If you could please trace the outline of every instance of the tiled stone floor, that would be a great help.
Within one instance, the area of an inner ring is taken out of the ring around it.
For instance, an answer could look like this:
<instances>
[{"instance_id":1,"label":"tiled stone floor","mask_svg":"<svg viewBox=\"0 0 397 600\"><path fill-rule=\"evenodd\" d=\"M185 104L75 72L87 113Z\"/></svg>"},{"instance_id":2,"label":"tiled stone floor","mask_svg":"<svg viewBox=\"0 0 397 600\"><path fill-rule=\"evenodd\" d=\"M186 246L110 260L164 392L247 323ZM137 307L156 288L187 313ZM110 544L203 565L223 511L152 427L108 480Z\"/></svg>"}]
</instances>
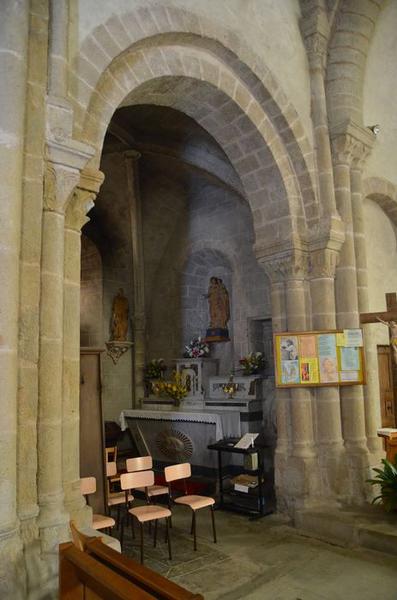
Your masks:
<instances>
[{"instance_id":1,"label":"tiled stone floor","mask_svg":"<svg viewBox=\"0 0 397 600\"><path fill-rule=\"evenodd\" d=\"M210 517L207 510L198 512L198 552L193 552L193 540L189 534L190 514L185 507L174 507L173 512L172 544L173 560L169 562L163 527L159 529L157 549L152 548L152 539L146 530L145 537L145 564L194 592L203 594L206 600L373 600L397 600L397 559L380 553L362 550L349 550L321 542L299 535L276 515L269 516L260 520L250 521L244 516L220 511L216 512L218 539L216 546L212 541ZM132 541L130 530L125 538L124 553L139 560L138 537Z\"/></svg>"}]
</instances>

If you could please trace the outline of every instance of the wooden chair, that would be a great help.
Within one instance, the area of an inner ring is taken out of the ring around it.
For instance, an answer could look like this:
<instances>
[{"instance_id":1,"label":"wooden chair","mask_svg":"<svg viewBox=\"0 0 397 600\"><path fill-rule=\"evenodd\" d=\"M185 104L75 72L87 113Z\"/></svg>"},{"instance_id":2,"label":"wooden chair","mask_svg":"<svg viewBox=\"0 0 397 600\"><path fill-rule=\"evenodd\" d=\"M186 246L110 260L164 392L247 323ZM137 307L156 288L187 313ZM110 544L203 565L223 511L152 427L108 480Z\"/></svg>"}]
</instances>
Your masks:
<instances>
[{"instance_id":1,"label":"wooden chair","mask_svg":"<svg viewBox=\"0 0 397 600\"><path fill-rule=\"evenodd\" d=\"M111 483L116 480L117 475L117 467L116 462L109 462L106 464L107 484L107 505L110 517L111 515L111 510L115 505L117 509L117 517L116 526L118 530L120 523L120 509L125 503L128 509L130 503L134 500L133 496L127 492L122 491L118 492L111 492ZM120 477L118 477L117 480L120 481Z\"/></svg>"},{"instance_id":2,"label":"wooden chair","mask_svg":"<svg viewBox=\"0 0 397 600\"><path fill-rule=\"evenodd\" d=\"M149 470L153 470L153 463L152 458L149 454L149 456L138 457L132 458L126 460L126 466L127 472L136 472ZM149 502L155 497L164 495L168 495L168 486L154 484L154 485L138 490L145 493L148 501Z\"/></svg>"},{"instance_id":3,"label":"wooden chair","mask_svg":"<svg viewBox=\"0 0 397 600\"><path fill-rule=\"evenodd\" d=\"M196 511L206 507L210 508L212 524L214 543L217 543L214 512L214 507L215 501L212 497L197 495L187 495L186 479L191 476L191 466L188 462L180 464L169 466L164 469L165 477L166 481L169 485L169 495L174 503L188 506L192 511L191 533L193 533L194 539L194 550L197 551L196 520ZM185 488L185 494L179 497L173 498L171 487L171 483L177 480L184 480Z\"/></svg>"},{"instance_id":4,"label":"wooden chair","mask_svg":"<svg viewBox=\"0 0 397 600\"><path fill-rule=\"evenodd\" d=\"M115 521L111 516L96 514L94 512L93 517L92 526L95 530L106 529L107 527L110 536L111 528L115 525ZM85 477L80 479L80 487L82 495L84 495L87 503L89 506L89 495L90 495L96 492L96 481L95 477Z\"/></svg>"},{"instance_id":5,"label":"wooden chair","mask_svg":"<svg viewBox=\"0 0 397 600\"><path fill-rule=\"evenodd\" d=\"M110 446L105 448L106 463L111 462L116 462L117 464L117 446Z\"/></svg>"},{"instance_id":6,"label":"wooden chair","mask_svg":"<svg viewBox=\"0 0 397 600\"><path fill-rule=\"evenodd\" d=\"M140 560L143 565L143 524L147 522L149 523L154 521L154 547L156 546L157 536L157 524L158 520L164 518L166 523L166 540L168 544L169 559L172 560L171 550L171 546L169 530L169 520L171 516L171 511L167 508L151 504L129 508L127 512L138 520L140 527ZM151 470L121 474L120 481L122 490L129 491L135 489L146 488L154 485L154 472ZM121 532L120 539L121 545L123 544L124 524L124 518L121 525Z\"/></svg>"}]
</instances>

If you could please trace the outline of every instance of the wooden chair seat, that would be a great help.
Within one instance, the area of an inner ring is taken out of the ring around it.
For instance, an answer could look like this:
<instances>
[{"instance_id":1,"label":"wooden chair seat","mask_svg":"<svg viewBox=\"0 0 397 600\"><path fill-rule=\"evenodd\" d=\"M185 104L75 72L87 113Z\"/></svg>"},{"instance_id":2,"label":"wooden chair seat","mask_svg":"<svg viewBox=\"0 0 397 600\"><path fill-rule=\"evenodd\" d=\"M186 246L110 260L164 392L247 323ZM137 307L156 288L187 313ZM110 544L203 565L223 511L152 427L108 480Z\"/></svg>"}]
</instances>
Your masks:
<instances>
[{"instance_id":1,"label":"wooden chair seat","mask_svg":"<svg viewBox=\"0 0 397 600\"><path fill-rule=\"evenodd\" d=\"M197 510L202 508L211 506L215 504L215 500L210 497L201 496L197 495L188 495L175 498L174 501L177 504L181 504L189 506L193 510Z\"/></svg>"},{"instance_id":2,"label":"wooden chair seat","mask_svg":"<svg viewBox=\"0 0 397 600\"><path fill-rule=\"evenodd\" d=\"M115 524L115 520L111 517L104 515L97 514L93 514L92 521L92 527L96 530L113 527Z\"/></svg>"},{"instance_id":3,"label":"wooden chair seat","mask_svg":"<svg viewBox=\"0 0 397 600\"><path fill-rule=\"evenodd\" d=\"M158 519L171 517L171 511L167 508L158 505L150 504L151 505L146 505L132 508L128 511L131 515L135 516L140 523L141 523Z\"/></svg>"}]
</instances>

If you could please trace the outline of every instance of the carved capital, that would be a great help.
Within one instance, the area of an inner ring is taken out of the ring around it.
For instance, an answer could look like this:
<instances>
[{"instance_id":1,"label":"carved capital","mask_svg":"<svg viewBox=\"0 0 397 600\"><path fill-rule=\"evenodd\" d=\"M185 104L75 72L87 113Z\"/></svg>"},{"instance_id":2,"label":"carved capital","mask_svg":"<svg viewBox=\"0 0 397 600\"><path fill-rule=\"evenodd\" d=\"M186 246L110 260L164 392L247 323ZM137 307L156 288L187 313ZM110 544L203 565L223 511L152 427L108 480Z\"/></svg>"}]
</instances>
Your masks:
<instances>
[{"instance_id":1,"label":"carved capital","mask_svg":"<svg viewBox=\"0 0 397 600\"><path fill-rule=\"evenodd\" d=\"M77 187L74 191L66 212L66 216L65 223L66 227L75 231L80 232L82 228L89 220L88 213L94 205L96 194L92 192Z\"/></svg>"},{"instance_id":2,"label":"carved capital","mask_svg":"<svg viewBox=\"0 0 397 600\"><path fill-rule=\"evenodd\" d=\"M309 65L311 69L319 68L323 69L325 65L330 29L328 17L326 11L320 2L301 0L302 15L301 24L301 30L309 61Z\"/></svg>"},{"instance_id":3,"label":"carved capital","mask_svg":"<svg viewBox=\"0 0 397 600\"><path fill-rule=\"evenodd\" d=\"M307 278L309 271L309 256L307 252L297 250L274 257L268 257L260 261L265 271L272 283L276 283L293 279L303 279Z\"/></svg>"},{"instance_id":4,"label":"carved capital","mask_svg":"<svg viewBox=\"0 0 397 600\"><path fill-rule=\"evenodd\" d=\"M320 250L311 253L310 258L310 279L323 278L334 278L339 259L339 252L328 248Z\"/></svg>"},{"instance_id":5,"label":"carved capital","mask_svg":"<svg viewBox=\"0 0 397 600\"><path fill-rule=\"evenodd\" d=\"M60 165L48 162L46 167L44 187L44 209L48 211L64 214L66 209L67 204L80 177L79 171Z\"/></svg>"},{"instance_id":6,"label":"carved capital","mask_svg":"<svg viewBox=\"0 0 397 600\"><path fill-rule=\"evenodd\" d=\"M331 138L332 150L334 161L338 164L345 164L360 169L362 169L373 147L376 136L367 128L360 127L351 121L350 121L333 129L331 133Z\"/></svg>"},{"instance_id":7,"label":"carved capital","mask_svg":"<svg viewBox=\"0 0 397 600\"><path fill-rule=\"evenodd\" d=\"M97 194L104 179L103 173L99 171L86 169L81 173L78 186L74 190L71 196L66 209L66 227L76 231L80 232L82 228L89 220L88 213L94 205Z\"/></svg>"}]
</instances>

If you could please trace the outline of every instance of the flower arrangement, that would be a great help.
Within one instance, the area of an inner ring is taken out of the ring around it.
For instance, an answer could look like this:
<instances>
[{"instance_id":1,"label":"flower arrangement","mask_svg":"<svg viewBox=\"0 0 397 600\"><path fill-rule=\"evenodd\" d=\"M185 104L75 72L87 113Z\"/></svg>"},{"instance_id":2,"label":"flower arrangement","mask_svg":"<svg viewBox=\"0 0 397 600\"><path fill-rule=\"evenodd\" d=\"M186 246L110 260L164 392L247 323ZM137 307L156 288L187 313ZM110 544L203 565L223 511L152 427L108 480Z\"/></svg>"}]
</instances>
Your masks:
<instances>
[{"instance_id":1,"label":"flower arrangement","mask_svg":"<svg viewBox=\"0 0 397 600\"><path fill-rule=\"evenodd\" d=\"M145 378L150 379L157 379L162 377L167 368L163 358L158 359L152 359L145 367Z\"/></svg>"},{"instance_id":2,"label":"flower arrangement","mask_svg":"<svg viewBox=\"0 0 397 600\"><path fill-rule=\"evenodd\" d=\"M174 371L172 377L172 381L159 381L153 384L152 388L154 392L157 396L166 397L172 398L175 402L177 404L187 395L188 391L185 385L183 385L182 378L181 374Z\"/></svg>"},{"instance_id":3,"label":"flower arrangement","mask_svg":"<svg viewBox=\"0 0 397 600\"><path fill-rule=\"evenodd\" d=\"M185 346L185 350L184 355L185 358L199 358L204 357L209 355L210 350L208 344L201 339L201 337L193 338L188 345Z\"/></svg>"},{"instance_id":4,"label":"flower arrangement","mask_svg":"<svg viewBox=\"0 0 397 600\"><path fill-rule=\"evenodd\" d=\"M266 360L262 352L252 352L242 358L239 362L243 369L243 375L248 375L255 374L261 371L265 368L266 364Z\"/></svg>"}]
</instances>

